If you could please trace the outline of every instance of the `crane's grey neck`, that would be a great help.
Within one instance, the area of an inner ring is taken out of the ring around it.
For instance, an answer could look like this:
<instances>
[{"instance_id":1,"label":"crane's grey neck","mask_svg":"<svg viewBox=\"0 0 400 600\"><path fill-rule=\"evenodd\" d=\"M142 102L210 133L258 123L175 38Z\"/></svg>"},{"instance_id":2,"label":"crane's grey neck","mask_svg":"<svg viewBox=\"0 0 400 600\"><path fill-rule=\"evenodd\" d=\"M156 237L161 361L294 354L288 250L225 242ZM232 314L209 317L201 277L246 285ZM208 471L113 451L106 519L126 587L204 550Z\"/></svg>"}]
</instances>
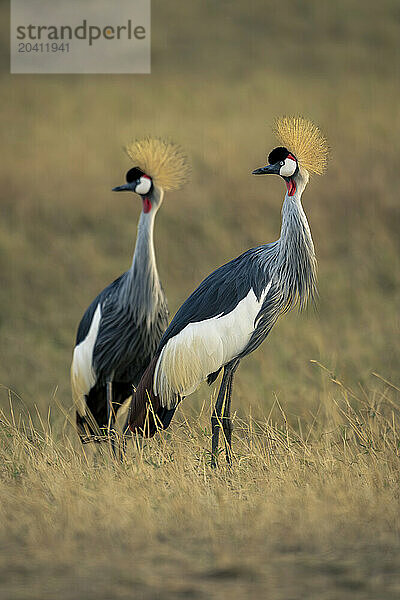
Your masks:
<instances>
[{"instance_id":1,"label":"crane's grey neck","mask_svg":"<svg viewBox=\"0 0 400 600\"><path fill-rule=\"evenodd\" d=\"M161 286L158 273L155 254L153 236L155 216L162 201L163 197L163 190L154 187L149 198L153 208L147 213L142 211L138 223L136 243L131 268L126 272L123 298L125 302L130 305L132 311L137 319L151 321L155 316L158 308L164 297Z\"/></svg>"},{"instance_id":2,"label":"crane's grey neck","mask_svg":"<svg viewBox=\"0 0 400 600\"><path fill-rule=\"evenodd\" d=\"M300 170L296 177L296 193L292 196L286 194L282 209L282 217L281 234L277 244L276 276L279 280L285 307L289 308L297 304L302 308L306 305L308 300L316 296L316 276L317 266L314 247L310 229L301 201L302 194L308 182L308 173Z\"/></svg>"}]
</instances>

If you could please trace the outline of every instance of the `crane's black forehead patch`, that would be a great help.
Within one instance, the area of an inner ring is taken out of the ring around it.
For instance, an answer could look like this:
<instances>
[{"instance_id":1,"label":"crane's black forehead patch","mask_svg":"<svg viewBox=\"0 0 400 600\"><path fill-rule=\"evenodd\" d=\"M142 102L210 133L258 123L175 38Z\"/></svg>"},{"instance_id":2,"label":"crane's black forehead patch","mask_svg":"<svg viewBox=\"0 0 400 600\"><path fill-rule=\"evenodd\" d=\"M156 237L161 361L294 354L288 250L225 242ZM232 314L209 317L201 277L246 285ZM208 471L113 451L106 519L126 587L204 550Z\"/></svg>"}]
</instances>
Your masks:
<instances>
[{"instance_id":1,"label":"crane's black forehead patch","mask_svg":"<svg viewBox=\"0 0 400 600\"><path fill-rule=\"evenodd\" d=\"M126 182L129 183L135 181L145 174L141 169L137 167L132 167L126 174Z\"/></svg>"},{"instance_id":2,"label":"crane's black forehead patch","mask_svg":"<svg viewBox=\"0 0 400 600\"><path fill-rule=\"evenodd\" d=\"M289 151L284 147L277 147L271 151L268 157L268 160L269 164L274 164L278 162L283 161L286 159L289 154Z\"/></svg>"}]
</instances>

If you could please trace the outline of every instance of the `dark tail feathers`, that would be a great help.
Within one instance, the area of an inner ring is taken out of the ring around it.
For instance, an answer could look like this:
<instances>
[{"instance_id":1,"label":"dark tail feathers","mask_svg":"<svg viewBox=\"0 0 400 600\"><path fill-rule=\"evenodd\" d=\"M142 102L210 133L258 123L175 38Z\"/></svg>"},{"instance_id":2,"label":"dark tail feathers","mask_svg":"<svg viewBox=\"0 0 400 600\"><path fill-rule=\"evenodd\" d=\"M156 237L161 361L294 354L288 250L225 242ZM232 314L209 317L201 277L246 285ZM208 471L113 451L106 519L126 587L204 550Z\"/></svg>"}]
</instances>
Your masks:
<instances>
[{"instance_id":1,"label":"dark tail feathers","mask_svg":"<svg viewBox=\"0 0 400 600\"><path fill-rule=\"evenodd\" d=\"M135 394L132 397L129 420L129 427L132 432L138 432L145 437L152 437L158 429L166 429L169 425L176 409L169 409L162 407L158 397L154 395L153 388L153 383L154 373L158 358L157 354L152 360L143 375L140 381Z\"/></svg>"}]
</instances>

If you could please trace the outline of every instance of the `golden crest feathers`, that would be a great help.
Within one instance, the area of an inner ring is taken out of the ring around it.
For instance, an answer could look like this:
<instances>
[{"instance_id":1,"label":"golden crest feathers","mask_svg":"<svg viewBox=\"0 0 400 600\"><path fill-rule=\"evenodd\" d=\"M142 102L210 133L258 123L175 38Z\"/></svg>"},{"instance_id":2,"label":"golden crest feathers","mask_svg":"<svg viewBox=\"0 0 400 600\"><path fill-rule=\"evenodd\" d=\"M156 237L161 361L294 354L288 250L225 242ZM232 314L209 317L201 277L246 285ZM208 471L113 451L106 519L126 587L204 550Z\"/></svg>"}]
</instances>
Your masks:
<instances>
[{"instance_id":1,"label":"golden crest feathers","mask_svg":"<svg viewBox=\"0 0 400 600\"><path fill-rule=\"evenodd\" d=\"M166 190L178 189L188 180L190 173L190 168L187 157L181 148L177 145L167 140L156 138L148 137L136 140L126 146L126 152L133 162L135 166L139 167L143 172L151 177L156 185Z\"/></svg>"},{"instance_id":2,"label":"golden crest feathers","mask_svg":"<svg viewBox=\"0 0 400 600\"><path fill-rule=\"evenodd\" d=\"M322 175L325 170L327 163L329 151L328 145L326 140L317 126L300 116L290 117L285 116L276 120L275 123L274 132L280 142L297 158L299 165L311 173Z\"/></svg>"}]
</instances>

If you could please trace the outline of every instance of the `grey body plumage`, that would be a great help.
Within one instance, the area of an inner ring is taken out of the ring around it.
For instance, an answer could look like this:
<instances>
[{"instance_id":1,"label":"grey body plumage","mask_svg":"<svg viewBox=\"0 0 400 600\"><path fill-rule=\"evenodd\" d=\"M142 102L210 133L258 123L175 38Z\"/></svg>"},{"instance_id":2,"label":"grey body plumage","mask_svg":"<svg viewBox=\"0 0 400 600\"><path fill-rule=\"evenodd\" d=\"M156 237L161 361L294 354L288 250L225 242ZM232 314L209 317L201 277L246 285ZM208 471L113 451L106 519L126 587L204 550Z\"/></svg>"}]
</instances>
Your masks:
<instances>
[{"instance_id":1,"label":"grey body plumage","mask_svg":"<svg viewBox=\"0 0 400 600\"><path fill-rule=\"evenodd\" d=\"M308 222L301 203L301 195L308 181L308 174L299 171L296 177L297 191L293 197L286 195L282 210L282 219L281 234L278 241L264 246L260 256L260 262L263 268L268 271L271 283L271 287L256 320L257 326L247 346L241 354L240 358L256 349L264 340L280 315L290 310L298 305L300 309L305 308L309 299L315 299L317 292L317 264L313 242Z\"/></svg>"},{"instance_id":2,"label":"grey body plumage","mask_svg":"<svg viewBox=\"0 0 400 600\"><path fill-rule=\"evenodd\" d=\"M316 258L310 230L301 202L301 194L308 180L307 175L299 172L296 177L298 185L295 197L286 196L283 204L281 234L277 241L251 249L219 268L207 277L183 304L176 314L162 337L158 350L159 353L170 339L177 335L189 324L203 321L231 313L252 289L257 299L261 298L262 293L270 282L270 288L255 319L254 330L248 342L234 358L240 359L255 350L264 340L280 315L297 306L304 308L308 300L316 296Z\"/></svg>"},{"instance_id":3,"label":"grey body plumage","mask_svg":"<svg viewBox=\"0 0 400 600\"><path fill-rule=\"evenodd\" d=\"M79 325L71 368L71 383L73 399L77 410L77 427L82 441L101 433L101 429L113 427L116 413L124 401L132 395L133 387L137 385L159 343L168 323L168 310L165 296L160 283L156 263L153 240L154 219L162 203L165 190L178 189L187 181L190 171L186 156L178 145L166 140L148 137L133 141L125 148L134 165L126 174L126 183L117 187L113 191L135 192L141 198L143 207L139 221L135 249L131 268L101 292L89 306Z\"/></svg>"},{"instance_id":4,"label":"grey body plumage","mask_svg":"<svg viewBox=\"0 0 400 600\"><path fill-rule=\"evenodd\" d=\"M167 428L176 408L183 397L193 392L206 378L211 384L223 368L223 375L212 419L212 465L216 464L220 424L224 432L227 461L231 462L231 434L230 411L233 377L241 359L255 350L265 339L280 316L296 306L303 308L316 294L316 258L310 230L301 202L301 197L310 176L298 159L305 158L310 169L321 167L324 145L311 124L297 120L287 122L294 129L289 131L300 156L295 156L284 147L276 148L269 156L269 164L252 172L256 174L278 174L285 180L287 191L283 205L281 233L278 241L249 250L237 258L219 268L206 278L179 309L162 338L154 358L144 374L132 401L129 425L132 431L138 431L147 436L153 435L159 427ZM302 131L313 146L302 147ZM153 415L147 408L151 400ZM284 123L283 132L288 129Z\"/></svg>"},{"instance_id":5,"label":"grey body plumage","mask_svg":"<svg viewBox=\"0 0 400 600\"><path fill-rule=\"evenodd\" d=\"M163 191L152 185L151 191L145 196L152 209L147 212L142 211L139 219L136 243L131 268L101 292L94 300L85 313L78 328L76 343L76 349L85 344L97 310L101 315L92 345L90 361L80 359L79 352L75 352L71 371L79 374L71 379L74 395L82 394L84 398L76 399L78 431L82 439L94 434L98 434L100 430L113 425L115 415L122 404L132 393L132 386L136 386L156 349L168 323L168 311L166 299L160 283L156 263L153 240L154 218L163 198ZM91 371L92 379L90 387L78 383L84 379L84 369ZM107 388L111 384L112 408L109 404L109 392Z\"/></svg>"},{"instance_id":6,"label":"grey body plumage","mask_svg":"<svg viewBox=\"0 0 400 600\"><path fill-rule=\"evenodd\" d=\"M146 214L142 212L139 221L136 246L131 268L119 278L118 284L114 285L102 302L102 313L99 330L93 353L93 364L98 380L102 383L112 380L131 383L136 386L145 368L153 355L168 324L168 315L167 302L159 280L154 253L153 238L154 213Z\"/></svg>"}]
</instances>

